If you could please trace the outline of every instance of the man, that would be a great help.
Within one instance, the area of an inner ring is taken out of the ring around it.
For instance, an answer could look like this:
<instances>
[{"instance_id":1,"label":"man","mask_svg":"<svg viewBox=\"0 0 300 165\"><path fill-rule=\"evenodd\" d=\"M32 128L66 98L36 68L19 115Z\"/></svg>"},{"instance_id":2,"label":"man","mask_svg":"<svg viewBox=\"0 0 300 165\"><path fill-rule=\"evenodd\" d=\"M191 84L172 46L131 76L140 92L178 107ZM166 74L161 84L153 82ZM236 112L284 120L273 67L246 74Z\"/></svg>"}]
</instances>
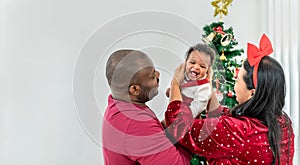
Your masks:
<instances>
[{"instance_id":1,"label":"man","mask_svg":"<svg viewBox=\"0 0 300 165\"><path fill-rule=\"evenodd\" d=\"M102 133L104 159L106 165L123 164L151 164L160 165L173 164L189 164L190 157L189 153L179 147L174 146L167 137L161 124L157 117L145 103L150 100L158 94L159 79L160 73L156 71L150 58L143 52L136 50L118 50L109 57L106 67L106 77L112 93L108 99L108 106L104 115Z\"/></svg>"}]
</instances>

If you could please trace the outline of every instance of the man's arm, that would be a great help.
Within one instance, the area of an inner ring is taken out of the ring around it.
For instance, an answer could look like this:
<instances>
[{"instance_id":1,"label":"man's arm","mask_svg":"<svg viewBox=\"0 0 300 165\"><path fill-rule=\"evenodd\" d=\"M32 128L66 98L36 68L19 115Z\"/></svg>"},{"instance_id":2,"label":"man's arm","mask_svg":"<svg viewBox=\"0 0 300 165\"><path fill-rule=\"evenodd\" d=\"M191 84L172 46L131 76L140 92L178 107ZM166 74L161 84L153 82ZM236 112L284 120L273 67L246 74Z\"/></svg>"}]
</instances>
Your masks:
<instances>
[{"instance_id":1,"label":"man's arm","mask_svg":"<svg viewBox=\"0 0 300 165\"><path fill-rule=\"evenodd\" d=\"M125 147L127 151L127 155L131 155L129 158L136 161L143 165L144 164L155 164L159 165L172 164L176 164L180 165L189 164L191 157L188 151L187 151L180 146L175 146L167 137L163 128L161 124L157 118L153 118L153 120L141 121L132 120L130 124L130 129L127 134L125 142ZM145 114L140 113L144 116Z\"/></svg>"}]
</instances>

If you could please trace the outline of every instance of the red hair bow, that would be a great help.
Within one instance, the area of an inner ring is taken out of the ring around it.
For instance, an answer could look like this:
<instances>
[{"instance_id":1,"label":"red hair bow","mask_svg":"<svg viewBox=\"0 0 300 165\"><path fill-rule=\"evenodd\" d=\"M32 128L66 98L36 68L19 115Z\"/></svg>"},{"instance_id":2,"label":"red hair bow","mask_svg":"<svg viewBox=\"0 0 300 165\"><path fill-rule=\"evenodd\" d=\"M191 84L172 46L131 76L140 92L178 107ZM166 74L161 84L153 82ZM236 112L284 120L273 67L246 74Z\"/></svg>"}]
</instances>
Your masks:
<instances>
[{"instance_id":1,"label":"red hair bow","mask_svg":"<svg viewBox=\"0 0 300 165\"><path fill-rule=\"evenodd\" d=\"M251 67L255 66L254 67L253 76L253 80L254 86L256 89L257 81L257 76L258 66L261 60L264 56L267 56L273 52L273 49L270 41L268 37L264 34L263 34L262 38L261 36L260 45L258 49L255 45L248 43L247 48L247 55L248 61Z\"/></svg>"}]
</instances>

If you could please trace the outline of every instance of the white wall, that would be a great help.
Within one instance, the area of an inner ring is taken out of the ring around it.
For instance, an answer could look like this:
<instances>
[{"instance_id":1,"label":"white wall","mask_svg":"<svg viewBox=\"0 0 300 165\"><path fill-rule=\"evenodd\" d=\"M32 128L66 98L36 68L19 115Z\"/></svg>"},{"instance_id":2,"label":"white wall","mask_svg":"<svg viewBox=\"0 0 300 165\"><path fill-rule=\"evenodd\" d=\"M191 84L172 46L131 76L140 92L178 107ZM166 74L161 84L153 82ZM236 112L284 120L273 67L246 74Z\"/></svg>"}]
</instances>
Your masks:
<instances>
[{"instance_id":1,"label":"white wall","mask_svg":"<svg viewBox=\"0 0 300 165\"><path fill-rule=\"evenodd\" d=\"M0 165L96 165L103 164L100 139L100 133L102 113L105 109L107 96L109 92L104 75L104 65L110 52L121 47L128 47L142 49L151 53L155 63L162 74L161 78L160 95L149 104L161 119L166 103L163 93L170 81L170 75L174 68L180 61L189 44L194 44L201 35L201 31L197 32L197 27L201 30L204 25L219 20L213 17L213 9L209 1L197 0L182 1L176 0L158 0L144 1L136 0L120 1L112 0L108 1L84 0L2 0L0 24L1 35L0 45L1 51L0 68L0 104ZM264 27L263 21L259 15L261 10L257 0L233 1L233 5L229 7L229 14L224 19L226 27L233 26L240 47L244 49L247 41L257 43ZM153 19L140 20L140 24L133 22L132 16L128 18L132 26L128 30L134 30L137 25L142 27L138 30L155 30L130 34L123 34L127 31L121 26L117 27L116 19L125 20L127 14L139 12L143 14L145 10L160 12L162 17L145 16ZM160 21L165 17L174 18L175 22L160 22L161 26L152 26L148 23L158 23L154 20ZM165 30L171 30L170 34L158 32L161 27ZM113 26L111 30L107 30L104 35L102 30ZM141 25L148 25L154 29L148 29ZM124 38L113 38L117 34ZM96 38L103 35L107 38Z\"/></svg>"}]
</instances>

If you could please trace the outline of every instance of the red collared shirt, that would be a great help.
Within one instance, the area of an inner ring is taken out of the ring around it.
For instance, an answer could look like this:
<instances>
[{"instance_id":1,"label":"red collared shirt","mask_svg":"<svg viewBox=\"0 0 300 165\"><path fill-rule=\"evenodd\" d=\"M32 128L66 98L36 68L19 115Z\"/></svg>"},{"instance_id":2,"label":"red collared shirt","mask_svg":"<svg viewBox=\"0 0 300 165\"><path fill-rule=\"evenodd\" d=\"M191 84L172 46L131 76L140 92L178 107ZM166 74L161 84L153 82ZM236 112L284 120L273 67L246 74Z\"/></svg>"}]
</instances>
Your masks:
<instances>
[{"instance_id":1,"label":"red collared shirt","mask_svg":"<svg viewBox=\"0 0 300 165\"><path fill-rule=\"evenodd\" d=\"M110 95L108 101L108 106L104 116L102 128L102 144L105 162L106 165L133 164L143 164L147 165L149 164L164 165L169 164L188 165L190 160L190 155L182 148L174 146L166 136L165 132L160 122L154 113L146 106L141 106L126 102L113 99Z\"/></svg>"}]
</instances>

